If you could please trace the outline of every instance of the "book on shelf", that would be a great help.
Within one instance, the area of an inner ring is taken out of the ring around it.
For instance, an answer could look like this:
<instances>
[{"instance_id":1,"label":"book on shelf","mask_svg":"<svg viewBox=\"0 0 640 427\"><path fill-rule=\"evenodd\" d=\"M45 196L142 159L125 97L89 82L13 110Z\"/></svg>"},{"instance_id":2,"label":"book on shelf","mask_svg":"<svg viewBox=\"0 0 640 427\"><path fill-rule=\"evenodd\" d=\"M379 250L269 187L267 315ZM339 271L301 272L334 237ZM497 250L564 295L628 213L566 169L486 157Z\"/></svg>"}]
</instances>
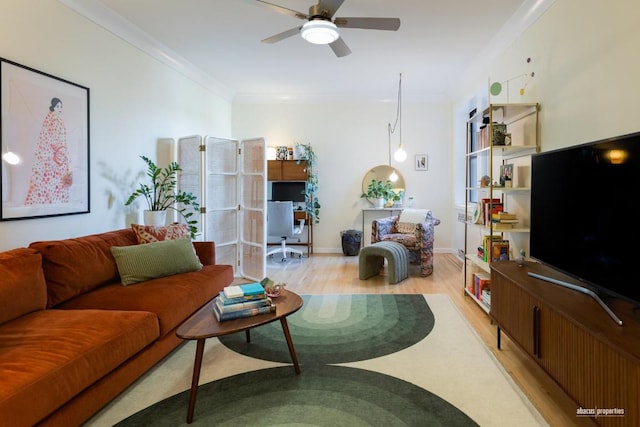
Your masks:
<instances>
[{"instance_id":1,"label":"book on shelf","mask_svg":"<svg viewBox=\"0 0 640 427\"><path fill-rule=\"evenodd\" d=\"M472 273L471 283L469 285L469 292L474 295L476 299L481 300L483 290L489 290L491 281L490 276L486 273L482 272Z\"/></svg>"},{"instance_id":2,"label":"book on shelf","mask_svg":"<svg viewBox=\"0 0 640 427\"><path fill-rule=\"evenodd\" d=\"M218 308L218 307L214 302L213 307L213 311L216 318L219 322L235 319L250 317L268 313L275 312L277 306L273 303L265 306L250 308L236 311L221 313Z\"/></svg>"},{"instance_id":3,"label":"book on shelf","mask_svg":"<svg viewBox=\"0 0 640 427\"><path fill-rule=\"evenodd\" d=\"M496 242L503 241L504 238L500 235L485 235L483 236L482 253L482 258L484 262L489 262L490 258L489 255L491 246L490 243L492 242Z\"/></svg>"},{"instance_id":4,"label":"book on shelf","mask_svg":"<svg viewBox=\"0 0 640 427\"><path fill-rule=\"evenodd\" d=\"M493 217L493 215L504 210L503 204L500 198L493 198L495 199L487 198L483 198L482 201L483 207L484 219L483 224L487 225Z\"/></svg>"},{"instance_id":5,"label":"book on shelf","mask_svg":"<svg viewBox=\"0 0 640 427\"><path fill-rule=\"evenodd\" d=\"M481 293L481 300L487 304L490 305L491 301L491 293L490 289L483 289Z\"/></svg>"},{"instance_id":6,"label":"book on shelf","mask_svg":"<svg viewBox=\"0 0 640 427\"><path fill-rule=\"evenodd\" d=\"M497 231L502 230L508 230L513 228L513 223L495 222L493 222L493 230Z\"/></svg>"},{"instance_id":7,"label":"book on shelf","mask_svg":"<svg viewBox=\"0 0 640 427\"><path fill-rule=\"evenodd\" d=\"M226 304L223 301L224 295L225 294L221 293L214 299L214 303L217 307L220 313L226 313L238 311L259 307L267 306L272 304L272 300L266 297L254 300L243 301L238 303Z\"/></svg>"},{"instance_id":8,"label":"book on shelf","mask_svg":"<svg viewBox=\"0 0 640 427\"><path fill-rule=\"evenodd\" d=\"M249 283L238 285L227 286L222 290L227 298L248 297L255 295L264 294L265 292L264 288L261 283L256 282L252 283Z\"/></svg>"},{"instance_id":9,"label":"book on shelf","mask_svg":"<svg viewBox=\"0 0 640 427\"><path fill-rule=\"evenodd\" d=\"M503 240L505 241L494 242L492 246L492 256L491 261L496 261L509 260L509 240Z\"/></svg>"},{"instance_id":10,"label":"book on shelf","mask_svg":"<svg viewBox=\"0 0 640 427\"><path fill-rule=\"evenodd\" d=\"M517 220L517 215L515 214L504 211L502 211L492 215L492 219L495 220L501 220L499 221L508 220Z\"/></svg>"}]
</instances>

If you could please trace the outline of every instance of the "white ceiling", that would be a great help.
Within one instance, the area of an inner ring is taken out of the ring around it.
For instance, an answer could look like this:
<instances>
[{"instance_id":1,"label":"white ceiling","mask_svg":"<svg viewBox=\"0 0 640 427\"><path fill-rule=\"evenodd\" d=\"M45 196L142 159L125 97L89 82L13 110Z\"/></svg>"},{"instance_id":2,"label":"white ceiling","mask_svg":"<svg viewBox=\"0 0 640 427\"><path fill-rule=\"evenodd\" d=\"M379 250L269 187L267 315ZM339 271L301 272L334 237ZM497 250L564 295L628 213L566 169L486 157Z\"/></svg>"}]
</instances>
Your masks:
<instances>
[{"instance_id":1,"label":"white ceiling","mask_svg":"<svg viewBox=\"0 0 640 427\"><path fill-rule=\"evenodd\" d=\"M241 100L280 99L372 98L383 100L396 100L399 73L403 75L403 100L436 100L449 99L466 74L490 58L492 53L502 49L543 11L552 0L345 0L335 17L400 17L401 25L398 31L340 29L341 36L353 52L342 58L336 57L329 46L311 45L297 35L273 44L260 43L262 39L300 25L305 21L277 13L254 0L58 0L135 45L213 88L229 99ZM276 4L305 13L316 0L269 0Z\"/></svg>"}]
</instances>

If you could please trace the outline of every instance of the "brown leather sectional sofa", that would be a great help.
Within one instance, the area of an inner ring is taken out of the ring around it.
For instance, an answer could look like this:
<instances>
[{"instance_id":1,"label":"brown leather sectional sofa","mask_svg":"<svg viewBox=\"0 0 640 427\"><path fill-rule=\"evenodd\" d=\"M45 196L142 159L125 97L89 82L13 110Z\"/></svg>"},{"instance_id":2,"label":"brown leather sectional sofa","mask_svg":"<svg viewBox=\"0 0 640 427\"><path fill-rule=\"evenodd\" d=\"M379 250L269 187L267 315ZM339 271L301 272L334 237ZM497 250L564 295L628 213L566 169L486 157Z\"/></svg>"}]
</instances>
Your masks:
<instances>
[{"instance_id":1,"label":"brown leather sectional sofa","mask_svg":"<svg viewBox=\"0 0 640 427\"><path fill-rule=\"evenodd\" d=\"M174 330L194 312L208 302L233 280L232 266L215 264L215 246L213 242L192 242L202 266L201 270L162 277L127 286L121 284L116 262L109 249L113 246L130 246L138 243L133 230L125 229L58 241L33 242L29 247L0 252L0 426L56 425L69 427L82 424L181 343Z\"/></svg>"}]
</instances>

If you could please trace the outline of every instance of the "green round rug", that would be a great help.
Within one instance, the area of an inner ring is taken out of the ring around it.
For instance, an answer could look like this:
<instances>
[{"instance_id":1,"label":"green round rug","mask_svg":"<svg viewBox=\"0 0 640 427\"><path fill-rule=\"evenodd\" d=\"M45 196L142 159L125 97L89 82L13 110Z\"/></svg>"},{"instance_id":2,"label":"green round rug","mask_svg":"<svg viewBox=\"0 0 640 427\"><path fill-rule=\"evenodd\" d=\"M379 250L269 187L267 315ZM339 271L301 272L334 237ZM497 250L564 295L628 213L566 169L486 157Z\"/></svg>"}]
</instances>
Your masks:
<instances>
[{"instance_id":1,"label":"green round rug","mask_svg":"<svg viewBox=\"0 0 640 427\"><path fill-rule=\"evenodd\" d=\"M316 364L331 364L361 361L391 354L406 348L420 341L430 333L434 326L434 316L423 295L383 295L361 294L359 295L303 295L304 305L300 310L287 318L287 320L298 360L301 365ZM278 321L251 330L251 342L247 344L244 332L220 337L220 341L230 349L247 356L275 362L291 363L291 359L281 326Z\"/></svg>"},{"instance_id":2,"label":"green round rug","mask_svg":"<svg viewBox=\"0 0 640 427\"><path fill-rule=\"evenodd\" d=\"M436 395L405 381L385 375L361 369L335 366L319 366L305 367L300 375L295 375L291 366L259 370L237 375L199 386L192 426L324 426L331 427L386 426L478 426L475 422L456 408ZM120 422L116 426L185 426L189 392L185 391L155 404Z\"/></svg>"}]
</instances>

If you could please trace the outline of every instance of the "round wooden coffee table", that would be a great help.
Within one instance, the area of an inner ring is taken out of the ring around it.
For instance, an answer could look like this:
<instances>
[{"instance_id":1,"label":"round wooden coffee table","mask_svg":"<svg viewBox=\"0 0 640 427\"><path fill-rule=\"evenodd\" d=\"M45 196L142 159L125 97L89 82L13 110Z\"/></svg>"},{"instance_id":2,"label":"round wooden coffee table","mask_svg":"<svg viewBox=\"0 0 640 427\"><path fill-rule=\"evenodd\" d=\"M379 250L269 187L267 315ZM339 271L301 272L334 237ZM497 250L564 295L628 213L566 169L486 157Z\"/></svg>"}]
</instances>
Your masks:
<instances>
[{"instance_id":1,"label":"round wooden coffee table","mask_svg":"<svg viewBox=\"0 0 640 427\"><path fill-rule=\"evenodd\" d=\"M276 306L276 312L264 314L249 317L218 322L213 312L213 300L209 302L179 326L176 331L176 335L181 339L197 340L197 344L187 418L187 423L192 423L196 399L205 342L207 338L222 336L238 332L245 331L247 342L250 342L250 329L279 320L281 324L293 363L296 374L300 374L300 369L286 319L290 315L299 310L303 304L302 298L296 293L286 290L283 294L273 300Z\"/></svg>"}]
</instances>

